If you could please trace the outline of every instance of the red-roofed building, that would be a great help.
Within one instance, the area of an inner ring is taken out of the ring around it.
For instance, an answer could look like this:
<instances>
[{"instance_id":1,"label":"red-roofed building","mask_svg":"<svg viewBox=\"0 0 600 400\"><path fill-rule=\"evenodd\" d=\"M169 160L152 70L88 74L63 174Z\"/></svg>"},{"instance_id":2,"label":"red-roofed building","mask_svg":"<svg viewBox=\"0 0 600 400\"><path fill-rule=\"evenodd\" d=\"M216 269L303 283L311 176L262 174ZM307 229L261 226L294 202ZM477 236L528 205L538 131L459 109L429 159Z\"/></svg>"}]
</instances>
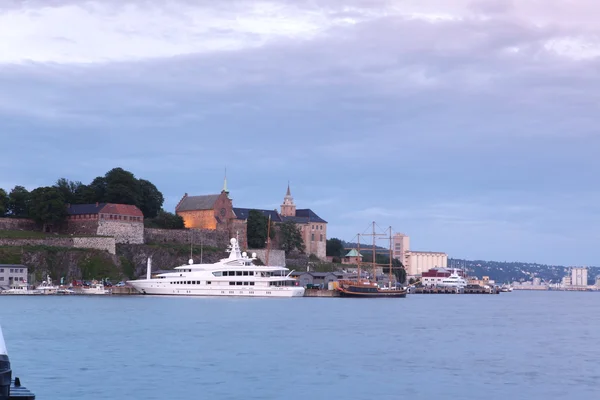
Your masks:
<instances>
[{"instance_id":1,"label":"red-roofed building","mask_svg":"<svg viewBox=\"0 0 600 400\"><path fill-rule=\"evenodd\" d=\"M107 236L114 237L116 243L144 244L144 216L140 209L133 205L106 203L96 203L94 204L83 204L67 205L66 233L77 235L86 235Z\"/></svg>"}]
</instances>

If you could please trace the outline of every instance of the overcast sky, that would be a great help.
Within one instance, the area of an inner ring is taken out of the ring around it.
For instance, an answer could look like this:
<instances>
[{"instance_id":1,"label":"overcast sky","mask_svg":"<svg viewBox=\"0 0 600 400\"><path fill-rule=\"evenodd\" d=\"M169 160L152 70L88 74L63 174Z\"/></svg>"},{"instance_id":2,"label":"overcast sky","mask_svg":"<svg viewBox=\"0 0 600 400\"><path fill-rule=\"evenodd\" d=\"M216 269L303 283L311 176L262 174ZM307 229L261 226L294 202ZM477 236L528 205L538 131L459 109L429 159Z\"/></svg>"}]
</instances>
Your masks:
<instances>
[{"instance_id":1,"label":"overcast sky","mask_svg":"<svg viewBox=\"0 0 600 400\"><path fill-rule=\"evenodd\" d=\"M600 6L596 0L404 0L174 1L161 0L131 1L5 0L0 3L0 186L7 190L18 184L31 188L53 184L59 176L87 183L117 165L155 183L166 197L165 208L171 212L182 195L220 192L225 166L234 207L276 208L282 202L288 179L298 208L311 208L329 223L329 236L350 240L372 222L410 235L413 250L446 251L451 257L583 265L600 265L600 139L598 124L600 100Z\"/></svg>"}]
</instances>

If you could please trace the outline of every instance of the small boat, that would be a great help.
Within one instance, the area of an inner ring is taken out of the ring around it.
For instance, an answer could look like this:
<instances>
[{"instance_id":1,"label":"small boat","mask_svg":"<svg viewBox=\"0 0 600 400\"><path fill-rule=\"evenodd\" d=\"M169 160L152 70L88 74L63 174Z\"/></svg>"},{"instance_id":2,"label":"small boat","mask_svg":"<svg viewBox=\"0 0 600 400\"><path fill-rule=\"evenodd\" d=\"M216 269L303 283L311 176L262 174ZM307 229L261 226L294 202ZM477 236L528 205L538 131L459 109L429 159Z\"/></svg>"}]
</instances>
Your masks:
<instances>
[{"instance_id":1,"label":"small boat","mask_svg":"<svg viewBox=\"0 0 600 400\"><path fill-rule=\"evenodd\" d=\"M83 288L81 291L82 294L91 295L102 295L111 294L111 290L110 289L106 289L103 284L95 284L87 288Z\"/></svg>"},{"instance_id":2,"label":"small boat","mask_svg":"<svg viewBox=\"0 0 600 400\"><path fill-rule=\"evenodd\" d=\"M462 277L458 274L456 270L454 270L450 276L444 279L436 285L442 287L450 287L463 288L467 286L467 281Z\"/></svg>"},{"instance_id":3,"label":"small boat","mask_svg":"<svg viewBox=\"0 0 600 400\"><path fill-rule=\"evenodd\" d=\"M60 287L52 284L52 280L49 275L48 277L47 275L47 280L42 282L43 283L35 288L35 289L38 293L45 294L56 294Z\"/></svg>"},{"instance_id":4,"label":"small boat","mask_svg":"<svg viewBox=\"0 0 600 400\"><path fill-rule=\"evenodd\" d=\"M24 387L22 386L19 378L16 376L13 382L12 377L12 370L1 328L0 326L0 400L35 400L35 395Z\"/></svg>"}]
</instances>

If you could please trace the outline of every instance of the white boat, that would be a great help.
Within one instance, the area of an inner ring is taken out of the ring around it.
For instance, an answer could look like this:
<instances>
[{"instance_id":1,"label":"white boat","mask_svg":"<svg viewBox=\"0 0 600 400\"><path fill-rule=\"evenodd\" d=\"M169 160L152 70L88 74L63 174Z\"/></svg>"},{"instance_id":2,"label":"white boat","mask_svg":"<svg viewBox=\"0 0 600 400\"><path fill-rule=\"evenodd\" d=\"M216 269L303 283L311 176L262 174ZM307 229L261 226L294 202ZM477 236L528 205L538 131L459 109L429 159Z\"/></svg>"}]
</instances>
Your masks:
<instances>
[{"instance_id":1,"label":"white boat","mask_svg":"<svg viewBox=\"0 0 600 400\"><path fill-rule=\"evenodd\" d=\"M462 288L466 287L467 283L465 279L462 277L454 270L451 274L451 275L444 279L440 282L437 285L441 287L451 287Z\"/></svg>"},{"instance_id":2,"label":"white boat","mask_svg":"<svg viewBox=\"0 0 600 400\"><path fill-rule=\"evenodd\" d=\"M290 277L291 271L287 268L280 266L257 266L252 263L256 258L256 254L248 257L246 251L242 253L237 240L232 237L228 251L230 256L212 264L195 264L191 258L189 264L174 268L173 272L160 273L153 277L151 275L151 259L149 259L146 279L131 280L126 282L142 294L157 295L214 296L279 297L302 297L304 293L304 287L298 285L298 281Z\"/></svg>"},{"instance_id":3,"label":"white boat","mask_svg":"<svg viewBox=\"0 0 600 400\"><path fill-rule=\"evenodd\" d=\"M15 287L8 289L0 291L1 294L14 295L30 295L39 294L42 292L35 290L30 289L26 286L18 286L20 287Z\"/></svg>"},{"instance_id":4,"label":"white boat","mask_svg":"<svg viewBox=\"0 0 600 400\"><path fill-rule=\"evenodd\" d=\"M45 294L56 294L60 287L52 284L52 280L49 275L48 277L47 275L47 280L42 282L43 283L35 288L35 289L38 293Z\"/></svg>"},{"instance_id":5,"label":"white boat","mask_svg":"<svg viewBox=\"0 0 600 400\"><path fill-rule=\"evenodd\" d=\"M110 290L105 288L103 284L95 284L93 285L92 285L88 288L83 288L81 291L82 294L93 295L101 295L110 294L111 292Z\"/></svg>"}]
</instances>

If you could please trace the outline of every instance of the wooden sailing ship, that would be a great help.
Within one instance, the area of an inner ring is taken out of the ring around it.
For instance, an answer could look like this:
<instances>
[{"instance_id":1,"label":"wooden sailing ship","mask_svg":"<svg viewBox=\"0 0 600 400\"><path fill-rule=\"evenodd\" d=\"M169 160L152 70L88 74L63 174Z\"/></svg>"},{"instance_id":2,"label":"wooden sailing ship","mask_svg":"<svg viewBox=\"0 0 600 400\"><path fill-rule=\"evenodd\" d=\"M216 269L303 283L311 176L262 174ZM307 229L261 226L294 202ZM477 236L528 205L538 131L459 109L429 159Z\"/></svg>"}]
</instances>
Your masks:
<instances>
[{"instance_id":1,"label":"wooden sailing ship","mask_svg":"<svg viewBox=\"0 0 600 400\"><path fill-rule=\"evenodd\" d=\"M403 287L398 288L391 285L393 264L392 231L391 226L389 229L389 287L380 287L377 283L377 270L376 256L377 252L376 245L376 237L384 235L375 233L375 222L373 222L373 230L372 234L362 236L373 236L372 253L372 279L363 279L361 273L361 256L357 257L357 280L342 280L338 282L337 289L342 297L358 297L371 298L375 297L396 298L406 298L407 290ZM360 256L360 233L358 236L358 246L357 251Z\"/></svg>"}]
</instances>

